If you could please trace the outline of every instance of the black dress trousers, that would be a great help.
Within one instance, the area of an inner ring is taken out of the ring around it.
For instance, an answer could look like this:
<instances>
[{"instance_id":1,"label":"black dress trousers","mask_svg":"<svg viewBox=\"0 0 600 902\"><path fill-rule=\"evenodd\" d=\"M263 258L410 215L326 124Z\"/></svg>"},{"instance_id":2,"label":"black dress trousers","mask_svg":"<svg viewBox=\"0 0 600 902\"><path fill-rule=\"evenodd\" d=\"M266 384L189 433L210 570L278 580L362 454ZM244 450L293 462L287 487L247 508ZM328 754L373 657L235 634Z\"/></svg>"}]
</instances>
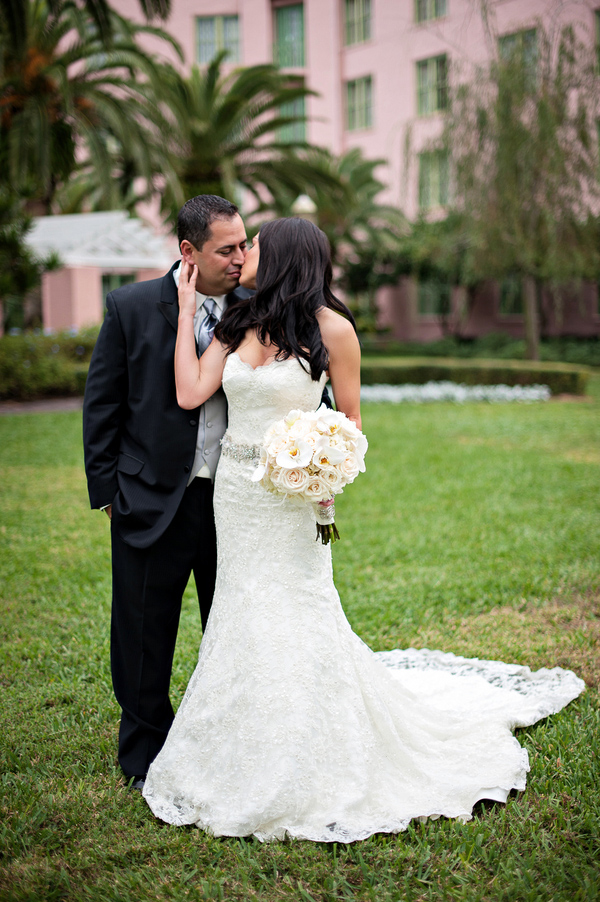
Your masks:
<instances>
[{"instance_id":1,"label":"black dress trousers","mask_svg":"<svg viewBox=\"0 0 600 902\"><path fill-rule=\"evenodd\" d=\"M214 591L216 572L216 540L213 509L213 485L209 479L195 478L186 490L173 520L157 541L148 548L136 548L125 543L119 533L118 514L114 514L111 526L112 545L113 595L111 630L111 668L115 696L122 710L119 738L119 762L126 776L144 775L163 745L175 714L168 695L183 593L192 572L196 581L203 629L206 625Z\"/></svg>"}]
</instances>

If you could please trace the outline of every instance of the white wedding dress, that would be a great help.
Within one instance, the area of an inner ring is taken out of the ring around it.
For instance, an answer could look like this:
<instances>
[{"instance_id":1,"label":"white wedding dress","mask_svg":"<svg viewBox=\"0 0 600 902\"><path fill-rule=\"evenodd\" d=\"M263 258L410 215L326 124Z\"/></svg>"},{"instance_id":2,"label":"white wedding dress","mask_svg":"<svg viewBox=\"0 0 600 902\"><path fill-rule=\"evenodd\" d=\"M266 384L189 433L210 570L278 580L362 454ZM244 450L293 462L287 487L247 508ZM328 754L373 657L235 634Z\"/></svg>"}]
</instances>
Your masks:
<instances>
[{"instance_id":1,"label":"white wedding dress","mask_svg":"<svg viewBox=\"0 0 600 902\"><path fill-rule=\"evenodd\" d=\"M460 658L450 654L414 650L373 653L351 630L334 587L330 547L316 542L313 509L292 505L250 480L254 468L249 447L260 444L267 427L294 408L314 409L319 405L324 379L315 383L294 358L254 369L235 353L227 358L223 380L229 406L229 427L214 489L218 542L218 575L215 597L196 668L163 749L150 768L143 794L155 815L174 825L195 824L216 835L255 836L262 841L290 837L327 842L361 840L375 833L403 831L412 818L444 816L469 819L473 805L482 797L505 801L510 789L524 789L529 757L510 731L560 710L585 688L581 679L559 668L532 673L527 667Z\"/></svg>"}]
</instances>

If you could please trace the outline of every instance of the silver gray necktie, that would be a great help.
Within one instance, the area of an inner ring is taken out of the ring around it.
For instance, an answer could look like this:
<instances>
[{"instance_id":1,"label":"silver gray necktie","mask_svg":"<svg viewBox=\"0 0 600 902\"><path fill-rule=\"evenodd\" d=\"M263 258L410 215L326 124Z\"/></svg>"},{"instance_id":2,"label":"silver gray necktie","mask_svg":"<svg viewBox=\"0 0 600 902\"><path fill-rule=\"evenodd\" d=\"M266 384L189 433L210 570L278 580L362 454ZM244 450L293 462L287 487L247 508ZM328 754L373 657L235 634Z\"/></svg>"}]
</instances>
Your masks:
<instances>
[{"instance_id":1,"label":"silver gray necktie","mask_svg":"<svg viewBox=\"0 0 600 902\"><path fill-rule=\"evenodd\" d=\"M216 301L212 298L206 298L203 304L206 314L200 323L197 338L198 356L201 356L211 343L213 336L215 327L218 321L217 317L213 314L216 306Z\"/></svg>"}]
</instances>

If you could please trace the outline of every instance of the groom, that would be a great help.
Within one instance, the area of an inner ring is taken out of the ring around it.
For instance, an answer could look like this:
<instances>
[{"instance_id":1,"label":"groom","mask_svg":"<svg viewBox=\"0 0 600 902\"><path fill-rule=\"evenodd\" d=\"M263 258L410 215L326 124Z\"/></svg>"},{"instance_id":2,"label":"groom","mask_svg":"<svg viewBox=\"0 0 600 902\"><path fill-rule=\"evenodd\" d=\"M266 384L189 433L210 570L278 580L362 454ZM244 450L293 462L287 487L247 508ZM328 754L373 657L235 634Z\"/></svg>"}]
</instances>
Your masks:
<instances>
[{"instance_id":1,"label":"groom","mask_svg":"<svg viewBox=\"0 0 600 902\"><path fill-rule=\"evenodd\" d=\"M216 544L212 502L214 476L226 423L226 401L222 389L197 410L187 411L177 406L173 362L178 319L177 285L181 260L161 279L124 286L107 295L105 318L91 361L84 399L83 429L86 470L91 507L105 510L111 521L112 579L111 665L114 691L122 711L119 735L119 764L131 786L141 790L150 763L161 749L174 716L168 693L183 592L193 571L204 628L213 596L216 571ZM195 326L199 355L209 346L216 323L228 304L250 294L237 286L247 247L245 229L236 205L218 196L202 195L189 200L178 213L178 237L182 258L198 268Z\"/></svg>"}]
</instances>

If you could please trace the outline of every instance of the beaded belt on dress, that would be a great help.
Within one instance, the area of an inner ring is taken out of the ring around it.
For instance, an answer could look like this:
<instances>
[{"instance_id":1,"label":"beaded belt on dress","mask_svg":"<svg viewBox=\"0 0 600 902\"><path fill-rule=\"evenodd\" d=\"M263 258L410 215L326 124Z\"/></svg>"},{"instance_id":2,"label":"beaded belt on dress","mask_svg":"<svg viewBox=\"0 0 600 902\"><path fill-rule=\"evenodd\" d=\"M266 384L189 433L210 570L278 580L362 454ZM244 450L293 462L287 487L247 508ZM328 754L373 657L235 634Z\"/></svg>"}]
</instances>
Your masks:
<instances>
[{"instance_id":1,"label":"beaded belt on dress","mask_svg":"<svg viewBox=\"0 0 600 902\"><path fill-rule=\"evenodd\" d=\"M228 433L226 433L221 440L222 452L226 456L230 457L239 462L250 461L258 463L261 455L261 445L251 445L233 442Z\"/></svg>"}]
</instances>

